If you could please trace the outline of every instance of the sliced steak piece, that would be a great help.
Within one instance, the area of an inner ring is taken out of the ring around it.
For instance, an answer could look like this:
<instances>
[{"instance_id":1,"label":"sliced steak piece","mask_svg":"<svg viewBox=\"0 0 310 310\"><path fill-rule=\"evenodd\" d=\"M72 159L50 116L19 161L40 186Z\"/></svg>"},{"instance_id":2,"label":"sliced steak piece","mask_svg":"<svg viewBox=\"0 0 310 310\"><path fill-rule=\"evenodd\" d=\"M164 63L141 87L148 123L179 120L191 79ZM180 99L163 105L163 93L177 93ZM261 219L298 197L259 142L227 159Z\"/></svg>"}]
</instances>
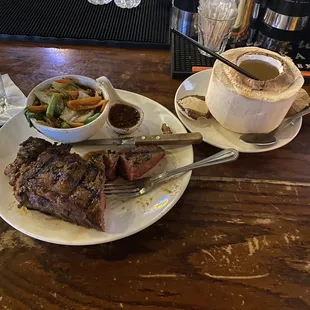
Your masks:
<instances>
[{"instance_id":1,"label":"sliced steak piece","mask_svg":"<svg viewBox=\"0 0 310 310\"><path fill-rule=\"evenodd\" d=\"M117 176L117 167L119 159L119 155L117 152L109 150L107 152L103 150L102 151L92 152L89 153L84 156L85 159L91 161L89 162L98 163L103 163L105 167L105 171L106 177L109 180L114 180Z\"/></svg>"},{"instance_id":2,"label":"sliced steak piece","mask_svg":"<svg viewBox=\"0 0 310 310\"><path fill-rule=\"evenodd\" d=\"M78 154L70 153L71 145L53 145L49 147L38 156L36 160L22 166L14 186L14 194L20 205L32 209L51 215L76 224L104 231L104 219L105 199L103 188L105 177L104 166L99 164L84 160ZM20 152L24 151L22 146Z\"/></svg>"},{"instance_id":3,"label":"sliced steak piece","mask_svg":"<svg viewBox=\"0 0 310 310\"><path fill-rule=\"evenodd\" d=\"M106 154L104 162L105 162L106 170L106 175L107 179L112 180L114 180L117 176L117 170L119 159L119 153L118 153L115 151L108 150L107 154Z\"/></svg>"},{"instance_id":4,"label":"sliced steak piece","mask_svg":"<svg viewBox=\"0 0 310 310\"><path fill-rule=\"evenodd\" d=\"M126 179L131 180L135 180L139 178L155 166L165 155L164 150L157 146L151 145L146 146L141 146L120 155L119 166L119 174Z\"/></svg>"},{"instance_id":5,"label":"sliced steak piece","mask_svg":"<svg viewBox=\"0 0 310 310\"><path fill-rule=\"evenodd\" d=\"M5 169L4 173L11 178L9 184L13 186L19 174L19 171L23 165L26 165L36 160L39 155L49 147L53 144L45 140L38 138L30 137L20 145L21 147L18 152L16 158L13 163L9 164Z\"/></svg>"}]
</instances>

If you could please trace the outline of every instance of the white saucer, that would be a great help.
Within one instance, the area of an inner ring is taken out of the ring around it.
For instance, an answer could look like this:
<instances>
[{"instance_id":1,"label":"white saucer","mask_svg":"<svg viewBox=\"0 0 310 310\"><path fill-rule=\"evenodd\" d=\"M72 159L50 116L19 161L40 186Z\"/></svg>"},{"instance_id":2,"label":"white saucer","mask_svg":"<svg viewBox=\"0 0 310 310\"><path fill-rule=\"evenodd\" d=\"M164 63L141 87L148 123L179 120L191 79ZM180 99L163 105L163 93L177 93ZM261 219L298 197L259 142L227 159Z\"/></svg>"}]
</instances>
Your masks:
<instances>
[{"instance_id":1,"label":"white saucer","mask_svg":"<svg viewBox=\"0 0 310 310\"><path fill-rule=\"evenodd\" d=\"M205 70L192 75L183 82L178 89L175 96L175 109L178 116L181 121L190 132L200 132L203 137L203 141L214 146L222 149L233 148L240 152L249 153L265 152L277 149L287 144L296 137L300 130L302 122L302 118L299 119L292 125L283 130L280 134L276 136L277 140L275 144L267 146L258 146L246 143L239 139L240 135L230 131L221 126L214 118L208 119L200 119L196 121L193 121L184 116L179 110L177 104L177 100L189 95L198 95L205 96L207 91L212 69Z\"/></svg>"}]
</instances>

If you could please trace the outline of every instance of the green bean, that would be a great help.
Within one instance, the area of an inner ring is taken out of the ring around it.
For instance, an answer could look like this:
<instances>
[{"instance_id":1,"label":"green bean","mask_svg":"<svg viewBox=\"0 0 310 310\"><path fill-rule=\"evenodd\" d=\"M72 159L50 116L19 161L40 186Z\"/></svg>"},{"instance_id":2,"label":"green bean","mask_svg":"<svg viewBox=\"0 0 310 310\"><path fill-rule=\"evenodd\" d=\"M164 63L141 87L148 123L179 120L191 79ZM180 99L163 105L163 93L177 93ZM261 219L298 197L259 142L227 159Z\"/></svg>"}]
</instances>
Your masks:
<instances>
[{"instance_id":1,"label":"green bean","mask_svg":"<svg viewBox=\"0 0 310 310\"><path fill-rule=\"evenodd\" d=\"M65 104L63 100L61 98L58 103L55 106L55 114L60 115L61 115L65 108Z\"/></svg>"},{"instance_id":2,"label":"green bean","mask_svg":"<svg viewBox=\"0 0 310 310\"><path fill-rule=\"evenodd\" d=\"M63 121L61 123L61 128L66 129L71 128L69 124L67 122Z\"/></svg>"},{"instance_id":3,"label":"green bean","mask_svg":"<svg viewBox=\"0 0 310 310\"><path fill-rule=\"evenodd\" d=\"M61 95L59 94L53 94L52 97L52 99L48 106L46 113L46 116L50 118L52 118L54 115L56 105L60 104L59 103L62 99L61 100Z\"/></svg>"},{"instance_id":4,"label":"green bean","mask_svg":"<svg viewBox=\"0 0 310 310\"><path fill-rule=\"evenodd\" d=\"M90 123L99 117L101 113L98 113L94 114L95 115L89 117L84 123L86 124Z\"/></svg>"}]
</instances>

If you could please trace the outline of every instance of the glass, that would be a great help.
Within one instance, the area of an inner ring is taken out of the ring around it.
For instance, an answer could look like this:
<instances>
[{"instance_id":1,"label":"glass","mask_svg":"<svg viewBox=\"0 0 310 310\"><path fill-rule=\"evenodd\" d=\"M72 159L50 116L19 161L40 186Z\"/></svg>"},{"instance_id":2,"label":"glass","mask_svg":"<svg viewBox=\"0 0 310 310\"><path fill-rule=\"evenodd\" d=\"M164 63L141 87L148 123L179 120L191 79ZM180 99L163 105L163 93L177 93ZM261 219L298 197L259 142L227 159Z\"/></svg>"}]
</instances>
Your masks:
<instances>
[{"instance_id":1,"label":"glass","mask_svg":"<svg viewBox=\"0 0 310 310\"><path fill-rule=\"evenodd\" d=\"M141 0L114 0L115 4L119 7L124 8L130 9L131 8L137 7L141 2ZM107 4L113 1L113 0L88 0L88 2L89 2L96 5L100 5Z\"/></svg>"},{"instance_id":2,"label":"glass","mask_svg":"<svg viewBox=\"0 0 310 310\"><path fill-rule=\"evenodd\" d=\"M88 2L89 2L96 5L100 5L107 4L113 1L114 0L88 0Z\"/></svg>"},{"instance_id":3,"label":"glass","mask_svg":"<svg viewBox=\"0 0 310 310\"><path fill-rule=\"evenodd\" d=\"M4 86L3 82L2 77L0 72L0 114L4 113L8 108L9 107L6 93L4 87Z\"/></svg>"},{"instance_id":4,"label":"glass","mask_svg":"<svg viewBox=\"0 0 310 310\"><path fill-rule=\"evenodd\" d=\"M141 3L141 0L114 0L115 4L120 7L122 8L126 8L128 9L136 7Z\"/></svg>"},{"instance_id":5,"label":"glass","mask_svg":"<svg viewBox=\"0 0 310 310\"><path fill-rule=\"evenodd\" d=\"M216 19L208 18L204 16L198 11L198 42L211 50L220 54L225 50L232 29L236 18L235 15L233 18L221 20ZM199 49L200 53L205 56L212 57L211 55Z\"/></svg>"}]
</instances>

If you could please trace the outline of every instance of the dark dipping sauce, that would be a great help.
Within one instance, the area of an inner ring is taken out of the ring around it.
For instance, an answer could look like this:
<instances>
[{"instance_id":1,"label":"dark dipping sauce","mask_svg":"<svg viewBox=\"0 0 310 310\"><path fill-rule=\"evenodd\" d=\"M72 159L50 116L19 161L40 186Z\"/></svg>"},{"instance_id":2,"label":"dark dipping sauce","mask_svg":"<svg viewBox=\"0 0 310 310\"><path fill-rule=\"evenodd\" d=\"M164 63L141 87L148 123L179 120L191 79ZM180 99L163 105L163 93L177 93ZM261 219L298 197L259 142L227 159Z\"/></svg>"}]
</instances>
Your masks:
<instances>
[{"instance_id":1,"label":"dark dipping sauce","mask_svg":"<svg viewBox=\"0 0 310 310\"><path fill-rule=\"evenodd\" d=\"M109 119L110 123L113 127L125 129L126 128L130 128L134 126L139 122L140 118L140 114L138 110L133 107L123 104L117 104L119 103L112 105L109 112Z\"/></svg>"}]
</instances>

